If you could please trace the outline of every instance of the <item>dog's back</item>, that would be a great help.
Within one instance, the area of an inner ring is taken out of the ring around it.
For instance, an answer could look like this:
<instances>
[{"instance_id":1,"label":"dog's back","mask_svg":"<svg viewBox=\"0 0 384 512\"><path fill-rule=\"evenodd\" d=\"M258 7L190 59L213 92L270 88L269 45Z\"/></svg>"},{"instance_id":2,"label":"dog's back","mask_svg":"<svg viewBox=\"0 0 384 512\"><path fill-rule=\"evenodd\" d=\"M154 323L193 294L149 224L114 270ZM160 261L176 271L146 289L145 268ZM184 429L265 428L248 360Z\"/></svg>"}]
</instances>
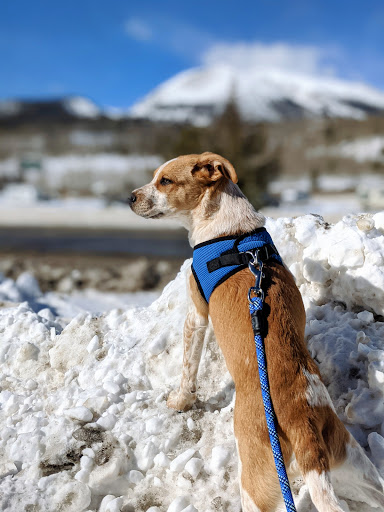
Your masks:
<instances>
[{"instance_id":1,"label":"dog's back","mask_svg":"<svg viewBox=\"0 0 384 512\"><path fill-rule=\"evenodd\" d=\"M312 499L320 512L341 512L329 478L330 469L340 467L347 459L354 441L336 414L317 367L309 353L304 340L305 314L302 300L291 273L279 263L265 264L263 286L265 293L264 314L267 321L264 338L271 395L278 423L278 431L286 464L292 471L299 470L309 487ZM274 511L281 498L269 440L259 381L256 352L247 298L249 288L254 284L254 276L246 269L234 275L214 291L210 300L209 308L216 337L236 386L236 402L234 420L241 472L241 485L244 503L249 503L249 510ZM380 493L382 485L372 465L369 485ZM256 484L255 479L263 473L263 481ZM258 510L252 504L257 503Z\"/></svg>"}]
</instances>

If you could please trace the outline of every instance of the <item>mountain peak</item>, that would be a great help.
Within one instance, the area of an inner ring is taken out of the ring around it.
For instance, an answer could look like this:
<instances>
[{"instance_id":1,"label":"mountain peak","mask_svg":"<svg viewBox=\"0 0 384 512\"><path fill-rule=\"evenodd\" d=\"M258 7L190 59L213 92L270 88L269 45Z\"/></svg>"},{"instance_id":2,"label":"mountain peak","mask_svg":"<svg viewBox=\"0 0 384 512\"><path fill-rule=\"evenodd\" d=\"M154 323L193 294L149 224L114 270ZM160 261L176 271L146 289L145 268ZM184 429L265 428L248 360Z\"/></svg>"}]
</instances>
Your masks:
<instances>
[{"instance_id":1,"label":"mountain peak","mask_svg":"<svg viewBox=\"0 0 384 512\"><path fill-rule=\"evenodd\" d=\"M229 101L234 100L242 117L250 121L277 121L288 119L325 117L363 118L368 114L384 112L384 93L368 85L329 77L318 77L276 69L252 69L238 68L228 65L216 65L191 69L181 72L159 86L130 109L131 116L161 121L188 122L197 125L206 125L222 112Z\"/></svg>"}]
</instances>

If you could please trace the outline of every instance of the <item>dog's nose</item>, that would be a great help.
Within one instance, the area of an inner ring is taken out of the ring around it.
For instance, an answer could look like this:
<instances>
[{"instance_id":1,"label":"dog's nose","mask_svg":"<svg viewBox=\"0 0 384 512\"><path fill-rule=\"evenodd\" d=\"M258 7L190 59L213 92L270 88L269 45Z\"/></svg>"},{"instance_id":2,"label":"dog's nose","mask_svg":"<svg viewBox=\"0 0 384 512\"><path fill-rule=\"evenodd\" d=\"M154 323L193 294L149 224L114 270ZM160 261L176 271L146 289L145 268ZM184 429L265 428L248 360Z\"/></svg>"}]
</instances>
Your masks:
<instances>
[{"instance_id":1,"label":"dog's nose","mask_svg":"<svg viewBox=\"0 0 384 512\"><path fill-rule=\"evenodd\" d=\"M137 198L135 193L133 191L128 201L131 205L132 204L135 202Z\"/></svg>"}]
</instances>

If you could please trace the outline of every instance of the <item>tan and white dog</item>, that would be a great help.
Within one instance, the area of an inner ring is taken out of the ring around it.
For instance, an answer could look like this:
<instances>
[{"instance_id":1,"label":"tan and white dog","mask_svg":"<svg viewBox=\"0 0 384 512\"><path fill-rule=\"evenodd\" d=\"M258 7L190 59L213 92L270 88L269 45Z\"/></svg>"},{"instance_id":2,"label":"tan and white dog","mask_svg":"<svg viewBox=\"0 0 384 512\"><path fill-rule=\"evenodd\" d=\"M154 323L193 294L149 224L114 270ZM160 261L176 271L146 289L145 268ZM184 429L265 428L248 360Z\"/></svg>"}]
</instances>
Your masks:
<instances>
[{"instance_id":1,"label":"tan and white dog","mask_svg":"<svg viewBox=\"0 0 384 512\"><path fill-rule=\"evenodd\" d=\"M349 497L384 510L383 484L377 470L338 418L317 367L307 349L304 338L305 314L301 297L290 272L283 266L270 260L264 266L265 308L268 312L268 332L265 340L271 395L278 423L278 432L289 476L302 475L309 489L312 500L319 512L343 512L332 483L341 483L348 488ZM256 354L247 300L248 289L254 285L254 277L247 268L235 274L214 290L208 305L200 293L192 273L189 278L189 307L184 329L184 348L183 369L180 389L170 394L167 405L179 411L185 411L192 407L196 398L196 380L206 327L210 315L217 340L235 384L236 398L234 417L234 428L239 458L241 499L243 512L272 512L280 509L282 500L267 429L259 383ZM264 217L253 208L236 184L237 178L235 170L229 161L219 155L208 153L181 156L167 162L157 169L151 182L133 192L130 201L131 209L144 218L177 217L189 231L189 239L192 246L218 237L248 233L264 225Z\"/></svg>"}]
</instances>

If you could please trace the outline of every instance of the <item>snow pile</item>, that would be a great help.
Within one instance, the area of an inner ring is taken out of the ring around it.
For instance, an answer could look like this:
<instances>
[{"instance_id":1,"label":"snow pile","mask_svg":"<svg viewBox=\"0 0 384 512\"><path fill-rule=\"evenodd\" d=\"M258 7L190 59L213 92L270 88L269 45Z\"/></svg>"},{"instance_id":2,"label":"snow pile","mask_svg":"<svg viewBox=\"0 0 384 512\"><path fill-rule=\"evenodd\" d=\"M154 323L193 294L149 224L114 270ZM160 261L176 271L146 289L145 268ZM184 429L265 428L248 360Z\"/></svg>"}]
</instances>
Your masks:
<instances>
[{"instance_id":1,"label":"snow pile","mask_svg":"<svg viewBox=\"0 0 384 512\"><path fill-rule=\"evenodd\" d=\"M99 316L81 313L65 324L50 308L37 309L33 304L41 299L40 292L26 275L15 282L0 280L0 354L1 364L0 383L1 507L3 511L27 510L77 512L85 511L186 512L240 511L236 456L232 424L234 388L210 328L199 375L199 400L192 410L182 415L166 408L166 395L179 384L182 358L182 330L186 307L186 275L191 261L187 261L174 281L165 288L161 297L148 307L114 310ZM380 471L384 472L384 321L384 212L373 216L349 217L331 227L315 216L268 221L267 225L283 258L296 277L307 308L307 337L310 350L318 363L339 415L358 440L371 454ZM299 512L313 512L306 487L298 483L294 490ZM370 507L347 500L344 508L349 511L370 512Z\"/></svg>"},{"instance_id":2,"label":"snow pile","mask_svg":"<svg viewBox=\"0 0 384 512\"><path fill-rule=\"evenodd\" d=\"M285 262L295 276L307 309L313 304L321 305L331 301L344 302L348 308L358 307L367 308L379 315L384 315L384 212L373 215L365 214L357 216L348 216L333 226L323 222L321 217L309 215L294 219L284 218L266 222L275 244L281 249Z\"/></svg>"}]
</instances>

